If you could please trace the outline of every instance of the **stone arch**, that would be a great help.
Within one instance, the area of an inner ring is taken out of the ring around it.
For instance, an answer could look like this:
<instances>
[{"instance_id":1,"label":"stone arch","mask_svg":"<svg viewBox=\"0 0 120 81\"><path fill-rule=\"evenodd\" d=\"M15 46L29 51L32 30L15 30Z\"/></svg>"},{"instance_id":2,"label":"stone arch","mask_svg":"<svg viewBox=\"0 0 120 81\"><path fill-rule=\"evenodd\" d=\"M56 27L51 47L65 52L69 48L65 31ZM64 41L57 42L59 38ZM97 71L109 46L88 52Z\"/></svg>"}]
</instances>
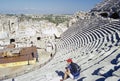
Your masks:
<instances>
[{"instance_id":1,"label":"stone arch","mask_svg":"<svg viewBox=\"0 0 120 81\"><path fill-rule=\"evenodd\" d=\"M110 18L116 19L120 18L119 14L116 12L112 14L111 13Z\"/></svg>"}]
</instances>

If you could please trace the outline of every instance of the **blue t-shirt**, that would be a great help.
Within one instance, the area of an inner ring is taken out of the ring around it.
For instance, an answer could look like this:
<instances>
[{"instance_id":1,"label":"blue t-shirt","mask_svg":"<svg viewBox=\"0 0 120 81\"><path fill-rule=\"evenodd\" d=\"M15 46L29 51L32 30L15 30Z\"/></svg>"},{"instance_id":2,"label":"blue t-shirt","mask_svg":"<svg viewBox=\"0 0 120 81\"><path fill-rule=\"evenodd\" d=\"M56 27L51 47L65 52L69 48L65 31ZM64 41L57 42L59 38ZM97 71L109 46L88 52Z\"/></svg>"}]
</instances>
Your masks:
<instances>
[{"instance_id":1,"label":"blue t-shirt","mask_svg":"<svg viewBox=\"0 0 120 81\"><path fill-rule=\"evenodd\" d=\"M76 77L80 75L80 74L79 70L78 72L74 72L74 70L71 65L70 63L68 66L68 67L71 73L74 77Z\"/></svg>"}]
</instances>

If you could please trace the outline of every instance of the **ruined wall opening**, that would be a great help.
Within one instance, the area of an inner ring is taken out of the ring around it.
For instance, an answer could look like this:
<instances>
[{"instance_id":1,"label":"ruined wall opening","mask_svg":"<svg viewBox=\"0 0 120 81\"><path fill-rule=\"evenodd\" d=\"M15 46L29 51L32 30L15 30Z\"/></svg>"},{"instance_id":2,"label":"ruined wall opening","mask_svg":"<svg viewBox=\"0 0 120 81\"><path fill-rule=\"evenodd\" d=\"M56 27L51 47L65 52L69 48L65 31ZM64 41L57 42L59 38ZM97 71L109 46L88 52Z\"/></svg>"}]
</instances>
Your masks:
<instances>
[{"instance_id":1,"label":"ruined wall opening","mask_svg":"<svg viewBox=\"0 0 120 81\"><path fill-rule=\"evenodd\" d=\"M115 19L119 19L120 17L118 13L116 12L114 13L109 17Z\"/></svg>"},{"instance_id":2,"label":"ruined wall opening","mask_svg":"<svg viewBox=\"0 0 120 81\"><path fill-rule=\"evenodd\" d=\"M37 37L37 40L41 40L41 37Z\"/></svg>"},{"instance_id":3,"label":"ruined wall opening","mask_svg":"<svg viewBox=\"0 0 120 81\"><path fill-rule=\"evenodd\" d=\"M108 17L108 13L100 13L101 16L107 18Z\"/></svg>"},{"instance_id":4,"label":"ruined wall opening","mask_svg":"<svg viewBox=\"0 0 120 81\"><path fill-rule=\"evenodd\" d=\"M13 42L15 42L15 39L10 39L10 44Z\"/></svg>"}]
</instances>

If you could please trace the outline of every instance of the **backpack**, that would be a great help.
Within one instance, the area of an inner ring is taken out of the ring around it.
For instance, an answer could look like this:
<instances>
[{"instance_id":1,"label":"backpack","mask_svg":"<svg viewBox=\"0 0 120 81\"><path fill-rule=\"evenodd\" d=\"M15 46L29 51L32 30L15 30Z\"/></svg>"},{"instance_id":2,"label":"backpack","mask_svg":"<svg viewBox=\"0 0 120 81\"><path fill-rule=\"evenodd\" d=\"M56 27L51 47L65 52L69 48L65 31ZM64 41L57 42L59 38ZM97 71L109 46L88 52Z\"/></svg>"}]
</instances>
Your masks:
<instances>
[{"instance_id":1,"label":"backpack","mask_svg":"<svg viewBox=\"0 0 120 81\"><path fill-rule=\"evenodd\" d=\"M70 64L71 68L72 69L70 69L72 73L76 73L80 72L81 69L79 65L75 63L72 63Z\"/></svg>"}]
</instances>

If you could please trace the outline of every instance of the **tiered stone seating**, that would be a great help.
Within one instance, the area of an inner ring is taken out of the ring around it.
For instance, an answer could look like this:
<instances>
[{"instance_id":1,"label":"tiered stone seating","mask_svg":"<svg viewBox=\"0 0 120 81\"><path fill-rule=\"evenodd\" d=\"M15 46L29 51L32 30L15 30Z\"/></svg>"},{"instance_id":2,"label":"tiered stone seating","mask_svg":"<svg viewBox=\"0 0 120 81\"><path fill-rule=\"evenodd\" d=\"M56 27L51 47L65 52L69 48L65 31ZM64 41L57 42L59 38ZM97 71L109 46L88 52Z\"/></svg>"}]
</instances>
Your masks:
<instances>
[{"instance_id":1,"label":"tiered stone seating","mask_svg":"<svg viewBox=\"0 0 120 81\"><path fill-rule=\"evenodd\" d=\"M91 53L90 55L90 53L86 54L84 53L82 57L82 53L83 51L86 52L86 51L83 50L87 50L89 47L92 52L95 48L94 46L100 47L102 46L98 45L100 43L95 43L98 41L93 41L91 38L91 43L89 40L88 44L86 43L87 41L83 44L86 44L79 47L80 48L74 49L71 53L71 50L68 54L68 51L67 52L66 54L65 51L67 50L69 50L70 49L66 49L62 50L65 52L58 52L57 53L57 54L51 62L47 64L43 67L38 70L35 71L18 77L14 79L17 81L22 81L20 80L27 81L52 81L57 77L58 77L56 73L54 72L57 70L65 71L64 70L64 68L61 68L67 65L66 64L64 60L66 60L66 59L71 57L76 62L80 65L81 65L82 70L81 72L81 76L79 77L87 77L83 79L85 80L83 81L97 81L99 79L105 79L106 81L110 80L108 79L111 78L115 80L120 78L117 77L113 78L115 77L104 78L104 76L96 75L92 75L92 72L94 72L94 70L98 69L98 68L106 66L106 64L110 64L108 63L104 63L103 60L108 58L106 57L112 54L113 55L115 54L111 53L116 49L118 49L118 48L114 46L115 47L112 47L110 51L106 52L105 51L101 52L100 53L96 51ZM114 72L113 71L113 75L117 75L118 77L118 73ZM100 39L97 40L101 40L100 41L104 39L104 37ZM103 42L105 41L101 42L101 44L105 43ZM72 81L70 78L68 81ZM88 40L86 39L88 38L84 39L82 40ZM73 46L71 49L72 49L75 47ZM77 52L75 51L78 51L79 49L79 52ZM91 59L91 55L93 55L92 57ZM76 40L72 41L75 42L75 41ZM93 49L91 47L92 45ZM102 51L102 50L103 49L99 50ZM76 54L74 54L75 52L76 52ZM102 65L99 64L101 63ZM45 71L48 70L47 72ZM69 44L68 42L67 44ZM75 44L74 42L73 44ZM77 42L76 44L78 44ZM110 66L109 68L111 68ZM11 80L10 78L9 80ZM112 46L112 43L111 44ZM81 56L78 56L79 55Z\"/></svg>"},{"instance_id":2,"label":"tiered stone seating","mask_svg":"<svg viewBox=\"0 0 120 81\"><path fill-rule=\"evenodd\" d=\"M97 16L90 16L90 18L88 19L80 20L71 27L65 32L61 35L61 39L58 42L56 48L57 46L57 50L55 55L53 59L48 63L39 69L31 72L27 74L22 75L17 77L15 77L15 81L59 81L60 78L56 72L62 71L66 70L63 68L66 66L66 62L65 60L69 58L72 58L74 62L75 62L81 66L81 74L77 81L120 81L120 20L118 19L107 19ZM104 10L108 10L113 7L117 9L118 7L115 6L115 4L119 5L120 0L104 0L106 1L102 2L97 6L94 9L98 11L102 9L104 12ZM65 81L74 81L70 79L69 79ZM11 79L9 79L5 81L11 81Z\"/></svg>"},{"instance_id":3,"label":"tiered stone seating","mask_svg":"<svg viewBox=\"0 0 120 81\"><path fill-rule=\"evenodd\" d=\"M76 37L77 39L75 40L79 39L79 41L76 41L81 43L74 43L73 47L71 48L74 48L73 52L71 52L71 54L75 53L80 54L79 58L75 57L74 57L77 61L77 63L80 63L81 67L86 66L83 68L87 67L86 68L94 67L94 63L93 66L91 62L95 63L96 61L96 64L100 62L110 56L109 55L109 54L113 54L113 52L117 50L119 46L118 44L120 39L120 31L119 27L120 29L119 21L111 21L111 22L101 26L91 31L87 30L86 32L76 34L76 35L73 36L75 37L71 37L71 40ZM114 65L113 65L109 63L106 64L110 65L112 66L109 66L110 69L113 68ZM91 79L87 78L85 80L87 81ZM75 50L79 50L79 52L75 52ZM81 45L74 45L76 44L83 44ZM96 52L97 54L97 55L95 54ZM105 78L104 78L104 79L108 80ZM77 48L75 47L78 46ZM109 73L109 68L108 71ZM66 43L68 44L70 43ZM68 46L70 45L66 45ZM91 51L91 55L90 53ZM104 64L103 66L105 66ZM117 79L119 79L118 77ZM65 54L65 51L64 52ZM105 73L105 70L104 71Z\"/></svg>"}]
</instances>

